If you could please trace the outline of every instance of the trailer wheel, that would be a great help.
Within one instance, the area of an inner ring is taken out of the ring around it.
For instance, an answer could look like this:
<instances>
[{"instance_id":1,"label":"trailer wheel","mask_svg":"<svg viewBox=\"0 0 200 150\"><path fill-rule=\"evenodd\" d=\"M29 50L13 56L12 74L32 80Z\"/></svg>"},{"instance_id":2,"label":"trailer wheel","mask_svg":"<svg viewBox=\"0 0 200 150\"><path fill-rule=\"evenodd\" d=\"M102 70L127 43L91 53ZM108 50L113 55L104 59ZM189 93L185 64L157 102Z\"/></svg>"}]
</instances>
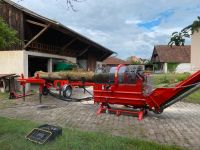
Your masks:
<instances>
[{"instance_id":1,"label":"trailer wheel","mask_svg":"<svg viewBox=\"0 0 200 150\"><path fill-rule=\"evenodd\" d=\"M70 98L72 94L72 90L71 86L68 85L64 87L63 92L63 96L66 98Z\"/></svg>"}]
</instances>

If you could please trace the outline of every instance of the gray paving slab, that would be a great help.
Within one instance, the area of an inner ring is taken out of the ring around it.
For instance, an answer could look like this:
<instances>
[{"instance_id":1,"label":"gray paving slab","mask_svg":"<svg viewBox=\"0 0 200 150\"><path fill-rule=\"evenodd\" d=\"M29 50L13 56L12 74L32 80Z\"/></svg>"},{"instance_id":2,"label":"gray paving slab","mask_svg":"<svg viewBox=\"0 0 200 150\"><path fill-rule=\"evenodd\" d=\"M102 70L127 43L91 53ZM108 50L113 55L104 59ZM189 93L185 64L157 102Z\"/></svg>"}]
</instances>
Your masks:
<instances>
[{"instance_id":1,"label":"gray paving slab","mask_svg":"<svg viewBox=\"0 0 200 150\"><path fill-rule=\"evenodd\" d=\"M116 115L103 113L99 115L95 115L98 107L90 102L67 102L55 99L49 96L43 98L43 104L38 104L38 96L33 96L27 98L24 103L21 99L19 104L10 108L5 108L0 110L0 116L23 119L32 120L42 123L46 123L58 125L65 127L74 128L86 131L93 131L102 132L119 136L130 137L138 138L164 144L177 145L188 149L192 149L196 150L200 149L200 105L196 104L187 103L179 102L172 106L166 109L162 114L158 115L150 112L142 121L138 121L136 117L130 116L126 116L122 115L118 117ZM42 109L41 107L42 105L46 106L53 106L48 109Z\"/></svg>"}]
</instances>

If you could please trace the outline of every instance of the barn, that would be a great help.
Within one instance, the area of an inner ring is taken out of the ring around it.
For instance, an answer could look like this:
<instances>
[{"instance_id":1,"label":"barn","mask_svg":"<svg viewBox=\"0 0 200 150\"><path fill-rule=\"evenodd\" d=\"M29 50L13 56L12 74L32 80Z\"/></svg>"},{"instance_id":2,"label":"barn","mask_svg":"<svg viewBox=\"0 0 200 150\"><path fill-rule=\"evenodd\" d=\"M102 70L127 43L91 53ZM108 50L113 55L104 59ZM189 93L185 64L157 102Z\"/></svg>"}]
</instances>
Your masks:
<instances>
[{"instance_id":1,"label":"barn","mask_svg":"<svg viewBox=\"0 0 200 150\"><path fill-rule=\"evenodd\" d=\"M66 60L73 63L78 63L83 69L94 71L98 63L100 63L115 52L107 48L106 48L99 44L76 32L58 22L44 17L21 6L9 0L0 0L0 16L4 19L7 24L18 32L18 36L20 40L20 43L8 48L0 49L0 73L3 74L17 73L18 74L24 73L25 76L33 76L34 72L39 70L52 72L54 69L54 64L62 60Z\"/></svg>"}]
</instances>

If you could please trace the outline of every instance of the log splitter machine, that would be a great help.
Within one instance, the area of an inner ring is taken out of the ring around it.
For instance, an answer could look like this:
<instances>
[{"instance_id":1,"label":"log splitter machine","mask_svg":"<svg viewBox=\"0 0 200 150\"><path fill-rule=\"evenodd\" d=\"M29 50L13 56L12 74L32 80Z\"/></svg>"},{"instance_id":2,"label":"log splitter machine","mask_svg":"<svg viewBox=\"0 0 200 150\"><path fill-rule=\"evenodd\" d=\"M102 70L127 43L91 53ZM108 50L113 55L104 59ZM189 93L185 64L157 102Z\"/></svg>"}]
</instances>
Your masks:
<instances>
[{"instance_id":1,"label":"log splitter machine","mask_svg":"<svg viewBox=\"0 0 200 150\"><path fill-rule=\"evenodd\" d=\"M179 101L196 90L200 87L200 70L190 76L186 79L173 87L165 87L153 89L151 85L151 75L148 73L144 73L144 71L139 67L132 65L127 66L123 65L118 65L117 67L113 67L107 71L99 70L95 73L94 77L93 82L72 81L65 79L54 80L52 85L48 80L40 78L39 76L30 78L25 78L23 77L18 79L21 85L25 86L26 83L39 83L40 87L41 94L43 90L48 91L52 88L53 85L55 89L58 82L61 87L59 88L64 90L65 92L70 93L74 86L78 86L82 87L87 86L93 86L93 98L95 104L99 104L99 108L96 114L100 114L102 112L110 112L115 113L118 115L126 113L127 114L138 115L138 120L142 120L144 114L148 111L152 111L158 114L162 113L164 109ZM126 106L125 108L117 107L119 106ZM69 99L66 95L62 95ZM63 88L67 86L69 88ZM69 89L71 91L65 91ZM45 91L45 95L47 94Z\"/></svg>"}]
</instances>

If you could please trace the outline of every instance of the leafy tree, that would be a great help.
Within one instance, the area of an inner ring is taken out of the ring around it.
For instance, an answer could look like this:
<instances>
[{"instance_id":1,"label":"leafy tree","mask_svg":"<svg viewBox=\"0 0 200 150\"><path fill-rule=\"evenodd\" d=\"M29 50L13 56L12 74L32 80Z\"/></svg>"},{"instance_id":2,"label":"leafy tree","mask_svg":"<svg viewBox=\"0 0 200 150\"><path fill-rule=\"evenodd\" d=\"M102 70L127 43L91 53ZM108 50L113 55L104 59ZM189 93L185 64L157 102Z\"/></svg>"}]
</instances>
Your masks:
<instances>
[{"instance_id":1,"label":"leafy tree","mask_svg":"<svg viewBox=\"0 0 200 150\"><path fill-rule=\"evenodd\" d=\"M17 37L17 32L8 26L8 23L7 25L1 17L0 19L0 48L7 48L12 46L13 45L18 43L19 41L19 39Z\"/></svg>"},{"instance_id":2,"label":"leafy tree","mask_svg":"<svg viewBox=\"0 0 200 150\"><path fill-rule=\"evenodd\" d=\"M185 37L189 38L191 36L186 32L173 32L171 36L170 42L167 44L171 46L173 45L180 46L184 46L185 41Z\"/></svg>"},{"instance_id":3,"label":"leafy tree","mask_svg":"<svg viewBox=\"0 0 200 150\"><path fill-rule=\"evenodd\" d=\"M67 6L68 9L72 9L74 11L78 11L74 8L74 4L77 3L85 1L86 0L65 0L65 2ZM18 0L21 1L25 1L23 0Z\"/></svg>"},{"instance_id":4,"label":"leafy tree","mask_svg":"<svg viewBox=\"0 0 200 150\"><path fill-rule=\"evenodd\" d=\"M142 63L139 61L133 61L132 64L135 65L140 65Z\"/></svg>"},{"instance_id":5,"label":"leafy tree","mask_svg":"<svg viewBox=\"0 0 200 150\"><path fill-rule=\"evenodd\" d=\"M143 60L144 64L147 65L153 65L152 61L150 60L152 59L147 59Z\"/></svg>"},{"instance_id":6,"label":"leafy tree","mask_svg":"<svg viewBox=\"0 0 200 150\"><path fill-rule=\"evenodd\" d=\"M199 17L198 15L197 20L193 21L193 23L192 24L188 26L181 30L183 31L180 32L185 32L189 33L191 30L191 34L193 34L195 31L198 32L200 27L200 15Z\"/></svg>"},{"instance_id":7,"label":"leafy tree","mask_svg":"<svg viewBox=\"0 0 200 150\"><path fill-rule=\"evenodd\" d=\"M190 35L194 33L194 32L198 32L200 27L200 15L199 17L198 15L197 20L193 21L194 22L190 25L181 30L181 32L173 32L169 43L167 44L171 46L174 45L179 46L183 45L184 46L185 41L185 37L188 38L190 38Z\"/></svg>"},{"instance_id":8,"label":"leafy tree","mask_svg":"<svg viewBox=\"0 0 200 150\"><path fill-rule=\"evenodd\" d=\"M73 11L77 11L74 7L74 3L76 3L84 1L85 0L66 0L67 8L70 9L70 7Z\"/></svg>"}]
</instances>

